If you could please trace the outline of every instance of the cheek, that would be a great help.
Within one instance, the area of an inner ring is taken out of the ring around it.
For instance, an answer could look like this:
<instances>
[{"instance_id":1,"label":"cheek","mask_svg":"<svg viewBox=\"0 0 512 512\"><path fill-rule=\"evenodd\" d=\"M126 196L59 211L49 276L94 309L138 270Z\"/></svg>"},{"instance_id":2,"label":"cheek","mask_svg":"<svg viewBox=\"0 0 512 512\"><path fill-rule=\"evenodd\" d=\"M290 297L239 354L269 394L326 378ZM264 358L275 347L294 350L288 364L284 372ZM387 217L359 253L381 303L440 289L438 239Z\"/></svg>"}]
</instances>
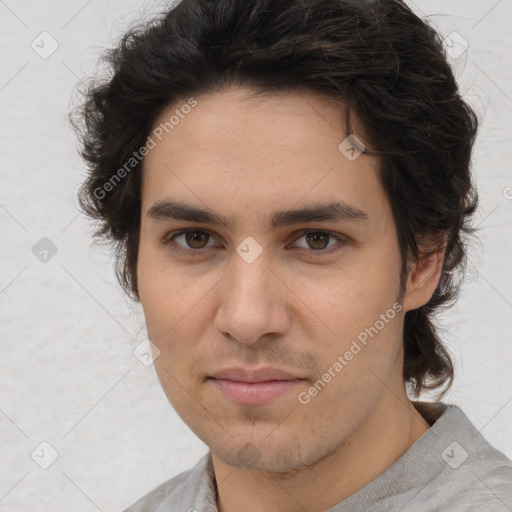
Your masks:
<instances>
[{"instance_id":1,"label":"cheek","mask_svg":"<svg viewBox=\"0 0 512 512\"><path fill-rule=\"evenodd\" d=\"M197 330L199 325L195 320L201 309L201 304L195 292L189 288L180 291L181 283L160 272L151 273L146 265L146 270L139 281L140 298L143 309L149 339L158 347L159 355L154 361L155 369L163 389L170 403L178 410L183 412L188 406L188 395L184 388L190 389L193 384L190 379L189 370L192 362L196 356L195 352L196 348L194 341L200 339L201 335ZM195 411L196 415L201 411Z\"/></svg>"},{"instance_id":2,"label":"cheek","mask_svg":"<svg viewBox=\"0 0 512 512\"><path fill-rule=\"evenodd\" d=\"M346 341L356 336L361 330L372 325L394 304L398 291L398 269L394 270L391 263L384 269L361 258L359 262L326 271L311 273L304 273L298 272L290 282L290 287L299 299L297 306L317 324L319 330L324 330L330 343L335 344L342 340Z\"/></svg>"},{"instance_id":3,"label":"cheek","mask_svg":"<svg viewBox=\"0 0 512 512\"><path fill-rule=\"evenodd\" d=\"M193 303L199 299L197 287L191 286L191 278L185 276L183 269L169 265L169 261L165 259L165 251L141 244L137 269L139 294L142 306L147 320L153 329L157 327L165 327L167 331L183 317L190 308Z\"/></svg>"},{"instance_id":4,"label":"cheek","mask_svg":"<svg viewBox=\"0 0 512 512\"><path fill-rule=\"evenodd\" d=\"M386 388L386 384L395 370L400 352L400 338L398 334L400 327L400 321L394 310L387 317L388 323L384 322L381 329L375 328L375 319L370 323L361 322L360 327L355 330L350 319L343 326L339 321L338 326L340 335L335 343L321 346L317 352L319 364L322 372L317 381L313 382L302 397L308 404L304 406L305 412L317 411L318 415L322 417L322 424L342 424L347 433L356 426L357 417L364 416L376 406ZM344 335L351 329L354 335Z\"/></svg>"},{"instance_id":5,"label":"cheek","mask_svg":"<svg viewBox=\"0 0 512 512\"><path fill-rule=\"evenodd\" d=\"M160 355L155 361L155 367L166 390L174 389L173 381L169 374L175 377L182 383L188 382L191 363L200 355L201 345L199 341L203 339L212 317L210 294L218 279L213 276L194 276L185 267L171 266L158 255L153 256L147 251L141 251L139 262L140 271L138 280L140 299L144 314L149 339L160 349ZM173 391L179 394L179 387Z\"/></svg>"},{"instance_id":6,"label":"cheek","mask_svg":"<svg viewBox=\"0 0 512 512\"><path fill-rule=\"evenodd\" d=\"M140 300L144 313L148 335L151 341L157 345L162 352L166 352L174 345L168 342L173 336L176 330L180 325L180 320L184 318L187 312L187 306L190 300L185 296L191 292L187 287L183 291L180 282L172 279L168 272L162 270L162 265L144 249L139 252L138 271L138 284Z\"/></svg>"},{"instance_id":7,"label":"cheek","mask_svg":"<svg viewBox=\"0 0 512 512\"><path fill-rule=\"evenodd\" d=\"M322 392L317 403L332 400L355 404L373 389L381 388L381 384L376 376L387 377L394 367L401 340L400 332L401 320L399 314L401 306L396 301L398 290L398 263L388 262L386 271L362 258L359 263L340 268L328 275L311 277L302 275L293 285L306 306L300 306L310 320L306 319L302 325L311 331L305 333L310 342L316 340L315 344L309 346L315 351L321 372L332 371L327 376L329 391Z\"/></svg>"}]
</instances>

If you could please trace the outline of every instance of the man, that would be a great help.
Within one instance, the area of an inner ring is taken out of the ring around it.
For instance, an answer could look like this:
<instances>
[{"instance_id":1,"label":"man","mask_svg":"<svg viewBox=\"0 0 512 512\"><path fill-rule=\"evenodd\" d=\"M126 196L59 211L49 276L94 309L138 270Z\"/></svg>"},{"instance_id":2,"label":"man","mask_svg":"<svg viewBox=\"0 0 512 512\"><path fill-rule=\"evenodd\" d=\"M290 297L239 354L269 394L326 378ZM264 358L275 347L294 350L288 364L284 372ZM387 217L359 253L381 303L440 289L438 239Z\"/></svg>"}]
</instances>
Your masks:
<instances>
[{"instance_id":1,"label":"man","mask_svg":"<svg viewBox=\"0 0 512 512\"><path fill-rule=\"evenodd\" d=\"M116 243L121 284L143 307L159 380L171 404L210 451L193 469L166 481L128 508L126 512L173 511L413 511L512 510L512 462L486 442L457 405L417 401L423 390L447 391L453 378L453 365L431 320L436 310L455 297L465 257L464 234L471 234L470 219L478 204L470 173L470 158L477 128L476 116L460 97L438 35L399 1L299 0L183 0L153 23L130 31L109 55L113 77L90 88L83 110L82 154L91 167L80 197L83 210L100 223L97 234Z\"/></svg>"}]
</instances>

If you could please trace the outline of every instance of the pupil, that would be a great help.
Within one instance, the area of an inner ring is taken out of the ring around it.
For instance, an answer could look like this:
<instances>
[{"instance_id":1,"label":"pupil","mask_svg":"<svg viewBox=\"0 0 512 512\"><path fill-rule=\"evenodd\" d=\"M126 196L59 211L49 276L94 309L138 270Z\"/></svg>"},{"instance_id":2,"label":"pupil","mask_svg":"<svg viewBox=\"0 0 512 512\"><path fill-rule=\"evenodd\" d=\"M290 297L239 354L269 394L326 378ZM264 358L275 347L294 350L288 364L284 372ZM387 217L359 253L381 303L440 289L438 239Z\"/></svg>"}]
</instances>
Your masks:
<instances>
[{"instance_id":1,"label":"pupil","mask_svg":"<svg viewBox=\"0 0 512 512\"><path fill-rule=\"evenodd\" d=\"M323 247L315 247L315 245L319 240L323 238L325 243L325 241L327 237L327 235L320 233L309 233L307 236L308 243L312 243L313 244L313 248L320 249L321 249L325 248L326 244L324 243L319 244Z\"/></svg>"},{"instance_id":2,"label":"pupil","mask_svg":"<svg viewBox=\"0 0 512 512\"><path fill-rule=\"evenodd\" d=\"M193 247L196 248L202 248L195 245L194 244L194 243L199 242L199 246L201 246L201 237L205 238L206 234L207 233L193 232L188 232L186 235L187 243Z\"/></svg>"},{"instance_id":3,"label":"pupil","mask_svg":"<svg viewBox=\"0 0 512 512\"><path fill-rule=\"evenodd\" d=\"M320 233L308 233L307 236L308 243L312 244L313 248L322 249L326 247L326 239L329 237L324 234ZM204 243L205 236L209 236L205 233L197 232L187 232L186 235L187 243L193 247L199 248L194 244L198 242L201 247L201 238ZM315 244L320 243L320 247Z\"/></svg>"}]
</instances>

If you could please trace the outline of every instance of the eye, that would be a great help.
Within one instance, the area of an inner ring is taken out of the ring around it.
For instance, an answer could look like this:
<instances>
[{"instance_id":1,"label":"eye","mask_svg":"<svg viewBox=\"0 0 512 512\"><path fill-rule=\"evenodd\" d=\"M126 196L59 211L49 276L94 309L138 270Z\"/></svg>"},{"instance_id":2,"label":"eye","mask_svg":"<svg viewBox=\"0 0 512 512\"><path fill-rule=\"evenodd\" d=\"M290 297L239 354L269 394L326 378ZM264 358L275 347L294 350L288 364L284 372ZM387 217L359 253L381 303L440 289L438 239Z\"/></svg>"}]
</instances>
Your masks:
<instances>
[{"instance_id":1,"label":"eye","mask_svg":"<svg viewBox=\"0 0 512 512\"><path fill-rule=\"evenodd\" d=\"M168 235L162 240L162 244L172 246L173 249L191 254L198 253L202 250L212 246L205 245L211 237L211 236L208 232L200 230L187 230ZM178 241L181 240L181 243Z\"/></svg>"},{"instance_id":2,"label":"eye","mask_svg":"<svg viewBox=\"0 0 512 512\"><path fill-rule=\"evenodd\" d=\"M161 242L163 245L170 246L172 250L192 255L199 255L206 251L209 247L215 247L211 234L204 230L190 229L168 234ZM340 251L347 241L344 237L325 231L311 230L303 230L300 236L296 240L292 247L298 247L321 255L334 253ZM296 242L304 237L306 245L298 245ZM212 244L208 245L211 240Z\"/></svg>"},{"instance_id":3,"label":"eye","mask_svg":"<svg viewBox=\"0 0 512 512\"><path fill-rule=\"evenodd\" d=\"M326 231L307 230L302 232L302 235L297 240L304 238L307 245L302 247L306 249L310 249L314 252L319 252L323 254L330 254L339 251L347 241L342 237ZM329 239L335 242L337 240L338 244L334 243L329 245ZM301 247L299 244L295 246Z\"/></svg>"}]
</instances>

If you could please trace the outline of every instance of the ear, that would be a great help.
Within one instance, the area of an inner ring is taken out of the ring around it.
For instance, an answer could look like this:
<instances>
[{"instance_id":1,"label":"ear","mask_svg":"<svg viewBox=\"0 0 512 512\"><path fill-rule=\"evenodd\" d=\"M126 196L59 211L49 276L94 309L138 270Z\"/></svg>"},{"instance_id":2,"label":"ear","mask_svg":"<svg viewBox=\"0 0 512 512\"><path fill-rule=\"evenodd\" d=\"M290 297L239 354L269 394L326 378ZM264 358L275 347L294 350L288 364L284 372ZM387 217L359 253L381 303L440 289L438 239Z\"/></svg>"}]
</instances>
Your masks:
<instances>
[{"instance_id":1,"label":"ear","mask_svg":"<svg viewBox=\"0 0 512 512\"><path fill-rule=\"evenodd\" d=\"M438 285L441 275L446 249L446 233L443 232L428 239L428 244L421 244L420 248L419 259L410 265L406 283L406 288L403 303L405 311L414 310L426 304L430 299L434 293Z\"/></svg>"}]
</instances>

